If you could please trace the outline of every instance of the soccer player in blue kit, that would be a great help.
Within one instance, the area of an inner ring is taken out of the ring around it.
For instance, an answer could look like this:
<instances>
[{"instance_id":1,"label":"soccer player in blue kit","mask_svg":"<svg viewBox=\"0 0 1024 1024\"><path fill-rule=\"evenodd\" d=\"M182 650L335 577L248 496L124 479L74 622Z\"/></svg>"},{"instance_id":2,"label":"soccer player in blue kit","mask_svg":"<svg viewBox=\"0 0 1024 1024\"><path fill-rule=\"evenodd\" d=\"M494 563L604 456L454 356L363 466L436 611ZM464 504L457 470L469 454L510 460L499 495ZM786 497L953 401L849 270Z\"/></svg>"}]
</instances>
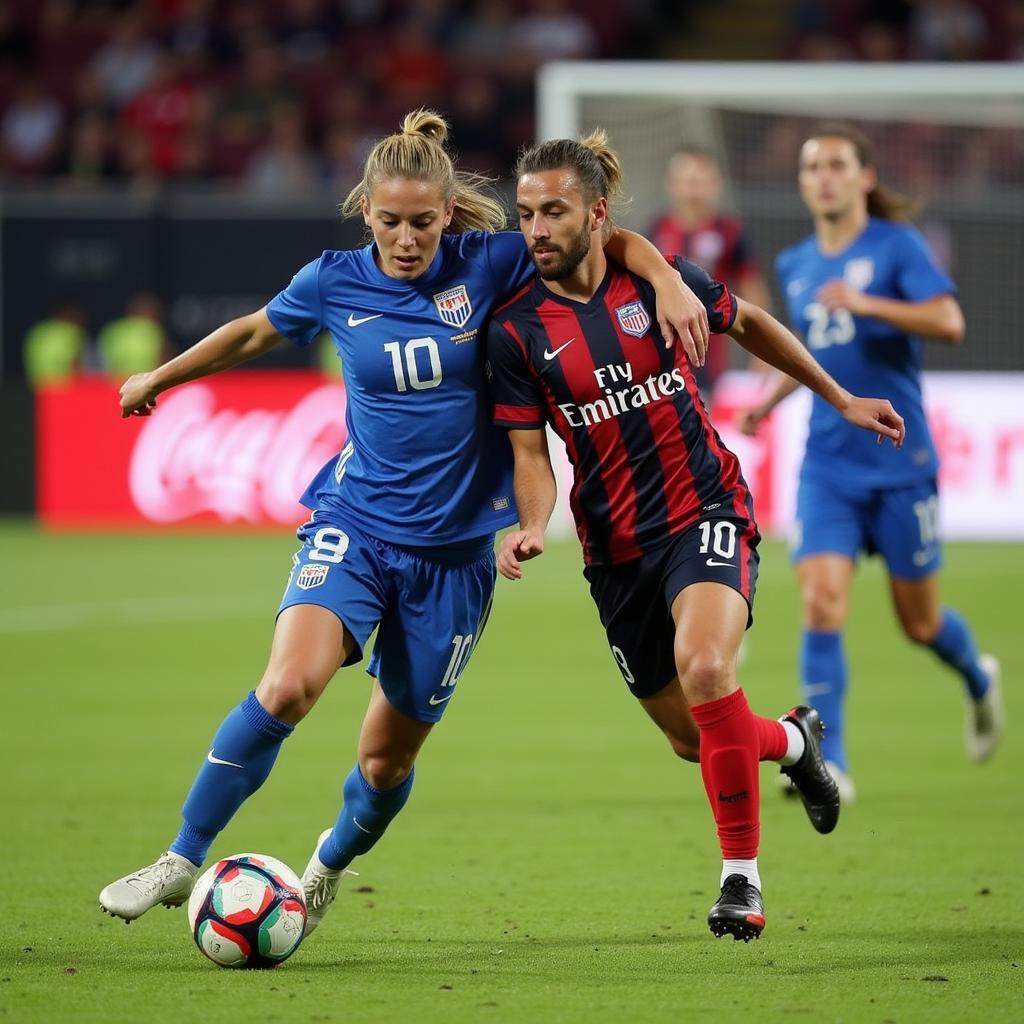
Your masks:
<instances>
[{"instance_id":1,"label":"soccer player in blue kit","mask_svg":"<svg viewBox=\"0 0 1024 1024\"><path fill-rule=\"evenodd\" d=\"M892 602L906 637L929 648L962 678L968 698L965 737L968 755L978 762L992 755L1005 723L997 659L979 653L966 620L940 600L941 547L938 531L937 458L925 418L920 385L922 339L957 345L965 326L951 279L936 263L920 234L906 222L912 204L880 183L868 140L849 124L825 124L805 141L799 157L799 188L814 221L814 234L778 254L777 273L791 316L811 353L847 389L868 388L889 398L906 419L906 442L900 451L881 450L815 395L799 483L793 553L804 604L800 675L805 698L815 704L828 726L823 747L845 802L856 796L845 746L843 711L848 678L842 636L856 560L861 551L881 554L887 564ZM782 377L765 400L742 416L740 426L748 433L799 384Z\"/></svg>"},{"instance_id":2,"label":"soccer player in blue kit","mask_svg":"<svg viewBox=\"0 0 1024 1024\"><path fill-rule=\"evenodd\" d=\"M401 131L378 142L367 159L364 175L342 206L347 215L362 214L374 243L354 251L327 251L299 271L290 284L263 309L224 325L158 370L130 377L121 388L122 415L148 415L167 388L231 367L269 350L284 339L303 346L328 329L342 358L347 389L348 444L311 482L301 501L312 509L277 617L269 662L260 683L220 724L184 804L182 826L164 856L102 889L101 908L130 922L157 904L179 905L187 899L210 846L242 803L266 781L284 740L315 703L338 668L359 662L374 627L380 627L368 670L374 681L353 767L343 786L343 804L336 825L322 834L303 876L308 911L307 934L318 926L352 860L372 847L409 798L418 750L447 707L488 618L495 578L494 532L516 521L506 434L492 425L483 383L482 326L497 300L531 276L533 264L519 232L494 232L506 222L503 209L480 190L477 178L457 172L444 148L448 124L431 110L406 116ZM626 231L609 238L609 248L657 287L660 316L676 330L689 358L700 362L707 346L707 313L647 240Z\"/></svg>"}]
</instances>

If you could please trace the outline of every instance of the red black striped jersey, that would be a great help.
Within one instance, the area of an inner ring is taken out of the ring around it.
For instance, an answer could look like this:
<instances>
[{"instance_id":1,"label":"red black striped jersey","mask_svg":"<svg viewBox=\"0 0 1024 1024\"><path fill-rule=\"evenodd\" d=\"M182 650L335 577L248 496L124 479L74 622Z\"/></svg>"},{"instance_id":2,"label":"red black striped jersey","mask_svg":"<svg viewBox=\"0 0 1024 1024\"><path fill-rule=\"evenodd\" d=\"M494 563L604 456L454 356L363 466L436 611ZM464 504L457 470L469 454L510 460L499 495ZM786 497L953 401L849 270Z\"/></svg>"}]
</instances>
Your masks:
<instances>
[{"instance_id":1,"label":"red black striped jersey","mask_svg":"<svg viewBox=\"0 0 1024 1024\"><path fill-rule=\"evenodd\" d=\"M723 445L701 402L685 351L679 343L667 350L655 318L654 290L649 283L610 263L604 281L586 304L555 294L537 278L495 311L488 329L489 378L494 392L494 423L510 429L541 429L549 422L564 442L575 472L570 501L587 564L615 564L637 558L711 511L753 519L752 504L735 455ZM725 286L694 265L676 257L666 257L705 305L712 332L727 332L736 317L736 302Z\"/></svg>"}]
</instances>

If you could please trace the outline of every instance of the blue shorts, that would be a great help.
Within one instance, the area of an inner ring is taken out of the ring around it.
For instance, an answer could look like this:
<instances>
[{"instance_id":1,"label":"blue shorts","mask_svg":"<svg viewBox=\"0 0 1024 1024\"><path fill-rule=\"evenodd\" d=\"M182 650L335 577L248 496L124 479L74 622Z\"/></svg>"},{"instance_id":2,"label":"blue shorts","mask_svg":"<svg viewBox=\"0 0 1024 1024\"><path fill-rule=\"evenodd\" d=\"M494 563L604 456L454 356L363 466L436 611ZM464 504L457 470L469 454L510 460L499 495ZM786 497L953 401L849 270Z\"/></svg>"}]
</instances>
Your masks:
<instances>
[{"instance_id":1,"label":"blue shorts","mask_svg":"<svg viewBox=\"0 0 1024 1024\"><path fill-rule=\"evenodd\" d=\"M358 646L344 664L358 663L374 628L379 628L367 672L378 679L388 700L404 715L432 724L441 718L485 626L492 602L496 575L492 535L438 548L408 548L386 543L333 515L330 521L319 512L296 532L304 546L294 555L292 571L278 613L293 605L314 604L334 611Z\"/></svg>"},{"instance_id":2,"label":"blue shorts","mask_svg":"<svg viewBox=\"0 0 1024 1024\"><path fill-rule=\"evenodd\" d=\"M811 555L829 553L845 555L855 560L862 551L868 554L878 553L885 559L891 577L911 580L923 578L937 571L943 562L938 531L938 500L936 480L932 478L899 488L857 490L801 476L797 498L797 515L792 546L792 558L795 563Z\"/></svg>"}]
</instances>

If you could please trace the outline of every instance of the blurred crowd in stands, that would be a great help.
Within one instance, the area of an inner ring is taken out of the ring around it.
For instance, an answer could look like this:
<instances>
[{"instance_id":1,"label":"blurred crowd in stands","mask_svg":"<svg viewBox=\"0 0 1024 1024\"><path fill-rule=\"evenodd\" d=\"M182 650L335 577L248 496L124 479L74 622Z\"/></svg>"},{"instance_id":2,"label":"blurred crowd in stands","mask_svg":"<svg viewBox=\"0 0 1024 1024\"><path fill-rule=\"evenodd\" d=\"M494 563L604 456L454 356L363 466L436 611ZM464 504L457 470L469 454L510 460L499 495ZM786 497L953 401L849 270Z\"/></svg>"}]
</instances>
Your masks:
<instances>
[{"instance_id":1,"label":"blurred crowd in stands","mask_svg":"<svg viewBox=\"0 0 1024 1024\"><path fill-rule=\"evenodd\" d=\"M303 195L318 189L344 194L359 174L371 140L393 129L404 111L420 105L438 106L452 120L455 145L464 167L500 176L508 173L518 144L533 137L535 74L543 61L585 58L653 58L671 56L671 40L699 25L698 13L714 0L636 0L630 3L587 3L580 0L19 0L0 1L0 184L90 189L112 183L150 191L170 181L177 187L218 182L259 196ZM937 60L1024 59L1024 4L1018 0L779 0L780 18L790 17L791 42L780 58L816 60Z\"/></svg>"}]
</instances>

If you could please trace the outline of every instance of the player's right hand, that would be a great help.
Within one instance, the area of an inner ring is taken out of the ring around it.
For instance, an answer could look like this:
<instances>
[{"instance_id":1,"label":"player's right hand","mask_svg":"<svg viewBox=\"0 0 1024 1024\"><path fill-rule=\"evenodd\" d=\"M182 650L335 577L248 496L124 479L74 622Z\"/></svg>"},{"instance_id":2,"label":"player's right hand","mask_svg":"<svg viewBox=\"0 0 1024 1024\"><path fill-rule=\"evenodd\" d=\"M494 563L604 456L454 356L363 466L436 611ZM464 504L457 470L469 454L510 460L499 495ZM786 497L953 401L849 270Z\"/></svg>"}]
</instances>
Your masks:
<instances>
[{"instance_id":1,"label":"player's right hand","mask_svg":"<svg viewBox=\"0 0 1024 1024\"><path fill-rule=\"evenodd\" d=\"M755 436L758 428L765 416L757 407L744 410L738 410L735 415L734 422L737 429L746 436Z\"/></svg>"},{"instance_id":2,"label":"player's right hand","mask_svg":"<svg viewBox=\"0 0 1024 1024\"><path fill-rule=\"evenodd\" d=\"M522 530L508 533L502 540L497 557L497 566L500 573L509 580L517 580L522 578L523 574L521 563L542 554L544 550L544 533Z\"/></svg>"},{"instance_id":3,"label":"player's right hand","mask_svg":"<svg viewBox=\"0 0 1024 1024\"><path fill-rule=\"evenodd\" d=\"M843 413L844 419L855 425L876 433L876 440L880 445L887 436L896 448L902 447L906 430L904 421L888 400L881 399L854 397Z\"/></svg>"},{"instance_id":4,"label":"player's right hand","mask_svg":"<svg viewBox=\"0 0 1024 1024\"><path fill-rule=\"evenodd\" d=\"M122 419L131 416L149 416L156 406L157 391L152 382L152 374L147 372L133 374L122 385L120 389L120 402Z\"/></svg>"}]
</instances>

